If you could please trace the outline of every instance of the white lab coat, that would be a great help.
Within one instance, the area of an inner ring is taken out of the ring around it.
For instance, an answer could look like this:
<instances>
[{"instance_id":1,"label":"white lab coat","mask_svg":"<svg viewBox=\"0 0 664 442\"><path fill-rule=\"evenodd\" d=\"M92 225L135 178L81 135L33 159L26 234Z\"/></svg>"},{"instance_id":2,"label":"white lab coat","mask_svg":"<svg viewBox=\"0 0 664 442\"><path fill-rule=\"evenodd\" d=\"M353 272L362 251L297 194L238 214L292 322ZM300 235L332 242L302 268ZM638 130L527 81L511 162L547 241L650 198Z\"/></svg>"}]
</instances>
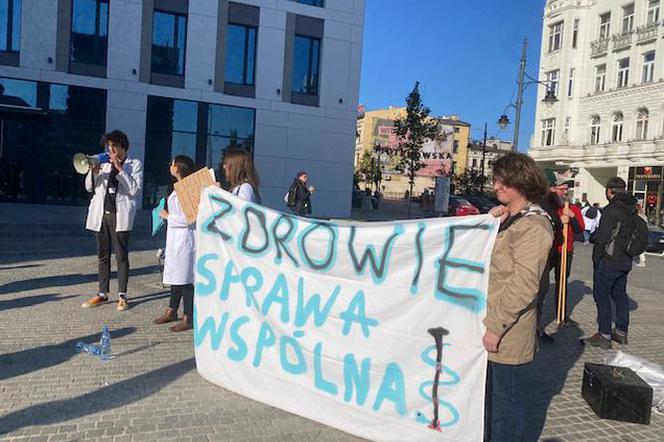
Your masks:
<instances>
[{"instance_id":1,"label":"white lab coat","mask_svg":"<svg viewBox=\"0 0 664 442\"><path fill-rule=\"evenodd\" d=\"M195 244L195 223L188 224L184 213L181 207L176 193L172 192L168 199L168 214L164 270L163 273L163 283L171 285L182 285L194 283Z\"/></svg>"},{"instance_id":2,"label":"white lab coat","mask_svg":"<svg viewBox=\"0 0 664 442\"><path fill-rule=\"evenodd\" d=\"M248 183L244 183L240 185L235 187L231 191L231 193L246 201L257 203L258 198L254 190L252 185Z\"/></svg>"},{"instance_id":3,"label":"white lab coat","mask_svg":"<svg viewBox=\"0 0 664 442\"><path fill-rule=\"evenodd\" d=\"M136 200L142 188L142 179L143 171L141 161L127 158L124 163L122 171L117 175L118 185L116 199L116 231L132 231L136 210ZM101 164L100 173L94 177L91 171L86 175L85 186L87 191L94 194L89 206L86 224L86 229L96 232L101 230L105 199L110 175L113 166L109 163Z\"/></svg>"}]
</instances>

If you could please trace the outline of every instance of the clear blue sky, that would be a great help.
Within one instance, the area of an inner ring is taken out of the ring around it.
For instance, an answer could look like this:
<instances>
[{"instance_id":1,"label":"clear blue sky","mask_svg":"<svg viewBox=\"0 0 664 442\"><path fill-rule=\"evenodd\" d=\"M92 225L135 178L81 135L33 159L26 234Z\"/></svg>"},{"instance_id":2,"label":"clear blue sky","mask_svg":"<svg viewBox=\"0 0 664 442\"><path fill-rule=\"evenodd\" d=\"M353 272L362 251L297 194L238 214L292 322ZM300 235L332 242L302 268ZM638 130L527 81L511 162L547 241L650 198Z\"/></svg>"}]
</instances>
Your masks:
<instances>
[{"instance_id":1,"label":"clear blue sky","mask_svg":"<svg viewBox=\"0 0 664 442\"><path fill-rule=\"evenodd\" d=\"M511 141L513 134L513 124L501 132L496 123L506 106L516 99L516 86L522 42L525 37L529 42L527 72L536 77L538 72L542 19L545 0L516 0L504 1L482 0L366 0L366 8L360 92L360 102L369 109L405 105L405 98L416 80L420 81L423 101L431 110L433 115L459 114L462 119L472 124L471 138L482 138L484 122L488 122L488 134ZM526 90L522 115L519 151L525 151L529 144L533 129L535 112L536 86L531 84ZM513 109L508 112L510 120L514 121Z\"/></svg>"}]
</instances>

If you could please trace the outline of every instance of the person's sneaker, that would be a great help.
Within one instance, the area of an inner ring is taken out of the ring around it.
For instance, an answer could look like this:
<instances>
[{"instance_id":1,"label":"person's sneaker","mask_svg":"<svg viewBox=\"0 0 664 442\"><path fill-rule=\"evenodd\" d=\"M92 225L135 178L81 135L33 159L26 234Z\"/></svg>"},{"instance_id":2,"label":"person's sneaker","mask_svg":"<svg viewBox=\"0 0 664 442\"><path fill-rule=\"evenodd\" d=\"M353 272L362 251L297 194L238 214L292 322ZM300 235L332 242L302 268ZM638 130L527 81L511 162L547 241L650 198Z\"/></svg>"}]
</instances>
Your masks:
<instances>
[{"instance_id":1,"label":"person's sneaker","mask_svg":"<svg viewBox=\"0 0 664 442\"><path fill-rule=\"evenodd\" d=\"M117 305L117 310L120 311L124 311L128 309L128 302L126 298L122 297L120 298L119 299Z\"/></svg>"},{"instance_id":2,"label":"person's sneaker","mask_svg":"<svg viewBox=\"0 0 664 442\"><path fill-rule=\"evenodd\" d=\"M585 338L580 340L582 344L587 345L594 347L598 347L604 349L611 349L612 347L611 341L603 337L600 333L596 333L596 334L589 338Z\"/></svg>"},{"instance_id":3,"label":"person's sneaker","mask_svg":"<svg viewBox=\"0 0 664 442\"><path fill-rule=\"evenodd\" d=\"M613 329L612 333L611 334L611 340L624 345L628 344L627 334L617 329Z\"/></svg>"},{"instance_id":4,"label":"person's sneaker","mask_svg":"<svg viewBox=\"0 0 664 442\"><path fill-rule=\"evenodd\" d=\"M109 297L105 297L100 295L96 295L96 296L83 303L82 306L84 308L88 308L95 307L107 302Z\"/></svg>"}]
</instances>

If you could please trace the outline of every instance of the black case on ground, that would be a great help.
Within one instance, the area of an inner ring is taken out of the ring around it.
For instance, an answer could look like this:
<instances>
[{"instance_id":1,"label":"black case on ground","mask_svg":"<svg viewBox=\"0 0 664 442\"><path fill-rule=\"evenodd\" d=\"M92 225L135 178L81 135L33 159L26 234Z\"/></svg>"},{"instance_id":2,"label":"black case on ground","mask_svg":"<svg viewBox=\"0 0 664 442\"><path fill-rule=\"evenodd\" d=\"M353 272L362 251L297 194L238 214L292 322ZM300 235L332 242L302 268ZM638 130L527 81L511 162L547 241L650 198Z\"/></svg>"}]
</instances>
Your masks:
<instances>
[{"instance_id":1,"label":"black case on ground","mask_svg":"<svg viewBox=\"0 0 664 442\"><path fill-rule=\"evenodd\" d=\"M599 418L636 423L650 424L653 389L629 368L590 363L585 363L582 388L582 396Z\"/></svg>"}]
</instances>

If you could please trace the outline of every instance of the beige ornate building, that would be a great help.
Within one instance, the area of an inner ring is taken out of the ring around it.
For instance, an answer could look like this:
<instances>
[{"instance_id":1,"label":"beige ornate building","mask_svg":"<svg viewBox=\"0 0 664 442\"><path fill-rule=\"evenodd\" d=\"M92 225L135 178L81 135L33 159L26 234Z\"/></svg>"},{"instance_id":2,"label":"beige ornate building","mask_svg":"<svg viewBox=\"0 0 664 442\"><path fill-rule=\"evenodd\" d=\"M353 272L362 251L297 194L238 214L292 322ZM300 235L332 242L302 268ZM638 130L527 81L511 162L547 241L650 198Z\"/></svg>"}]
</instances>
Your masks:
<instances>
[{"instance_id":1,"label":"beige ornate building","mask_svg":"<svg viewBox=\"0 0 664 442\"><path fill-rule=\"evenodd\" d=\"M405 116L406 107L388 107L390 108L366 111L362 108L358 115L355 152L355 167L359 164L365 152L369 152L381 166L382 173L381 190L388 197L402 196L409 187L409 180L407 176L394 170L387 154L376 149L377 146L388 147L397 145L393 129L393 123L395 119ZM442 132L450 135L438 150L430 144L423 147L422 156L425 166L417 175L413 194L418 195L427 188L434 188L436 175L453 171L461 174L466 168L470 135L470 124L463 121L456 115L435 117L440 125ZM442 160L449 163L443 172L439 167L431 165L440 162L436 160Z\"/></svg>"},{"instance_id":2,"label":"beige ornate building","mask_svg":"<svg viewBox=\"0 0 664 442\"><path fill-rule=\"evenodd\" d=\"M629 190L643 203L650 218L657 219L662 208L664 152L664 33L660 0L547 0L544 13L540 68L540 80L547 82L557 95L558 102L549 106L542 103L546 87L540 86L535 130L528 153L542 165L556 167L567 165L579 168L574 199L605 203L604 184L609 177L619 175L628 182Z\"/></svg>"}]
</instances>

